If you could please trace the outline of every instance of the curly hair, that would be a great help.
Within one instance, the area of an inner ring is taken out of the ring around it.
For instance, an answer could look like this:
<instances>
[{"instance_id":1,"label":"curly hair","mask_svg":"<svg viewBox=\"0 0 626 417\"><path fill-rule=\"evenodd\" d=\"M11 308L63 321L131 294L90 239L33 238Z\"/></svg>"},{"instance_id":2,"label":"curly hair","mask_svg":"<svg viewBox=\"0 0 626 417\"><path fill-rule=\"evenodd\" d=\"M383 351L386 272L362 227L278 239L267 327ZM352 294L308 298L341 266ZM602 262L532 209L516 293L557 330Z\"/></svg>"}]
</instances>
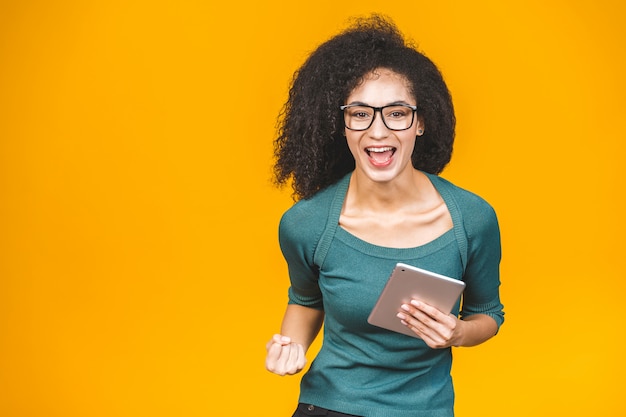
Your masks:
<instances>
[{"instance_id":1,"label":"curly hair","mask_svg":"<svg viewBox=\"0 0 626 417\"><path fill-rule=\"evenodd\" d=\"M343 105L348 96L364 79L366 75L379 68L387 68L405 77L409 82L411 92L417 101L417 115L423 119L426 127L424 134L417 138L412 158L414 168L438 175L451 159L456 123L451 96L440 72L433 62L408 42L389 19L377 14L366 18L356 19L353 25L319 46L294 74L289 91L288 99L279 116L277 137L274 142L275 163L274 168L275 181L278 186L285 185L291 178L294 199L306 199L335 182L356 167L344 136L344 122L339 106Z\"/></svg>"}]
</instances>

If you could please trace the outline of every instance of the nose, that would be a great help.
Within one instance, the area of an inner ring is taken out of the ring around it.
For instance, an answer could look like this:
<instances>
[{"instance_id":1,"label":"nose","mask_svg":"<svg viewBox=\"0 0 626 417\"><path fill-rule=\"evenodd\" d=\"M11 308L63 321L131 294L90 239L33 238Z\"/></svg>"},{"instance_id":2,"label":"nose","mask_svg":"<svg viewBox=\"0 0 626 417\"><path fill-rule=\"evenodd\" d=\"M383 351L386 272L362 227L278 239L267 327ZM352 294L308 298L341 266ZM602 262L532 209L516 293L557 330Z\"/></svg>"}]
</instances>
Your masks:
<instances>
[{"instance_id":1,"label":"nose","mask_svg":"<svg viewBox=\"0 0 626 417\"><path fill-rule=\"evenodd\" d=\"M389 134L389 130L386 126L383 121L382 112L381 110L376 110L372 124L368 130L369 135L374 138L386 138Z\"/></svg>"}]
</instances>

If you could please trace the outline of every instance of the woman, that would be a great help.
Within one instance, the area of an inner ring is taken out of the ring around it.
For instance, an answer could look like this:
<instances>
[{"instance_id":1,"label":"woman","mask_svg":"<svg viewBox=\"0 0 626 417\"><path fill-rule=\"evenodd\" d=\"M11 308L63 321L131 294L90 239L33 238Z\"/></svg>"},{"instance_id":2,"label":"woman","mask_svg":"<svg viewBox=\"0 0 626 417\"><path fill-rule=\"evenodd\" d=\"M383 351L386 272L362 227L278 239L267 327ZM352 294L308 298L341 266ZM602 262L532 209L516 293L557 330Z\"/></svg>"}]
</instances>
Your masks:
<instances>
[{"instance_id":1,"label":"woman","mask_svg":"<svg viewBox=\"0 0 626 417\"><path fill-rule=\"evenodd\" d=\"M290 274L289 300L280 331L267 344L266 369L279 375L296 374L306 366L305 353L324 324L323 346L301 381L300 402L294 416L314 415L382 417L453 416L454 396L451 378L451 346L475 346L493 337L504 320L499 295L500 236L495 212L483 199L437 176L451 159L455 120L450 94L436 65L406 42L392 23L377 15L356 23L315 50L295 75L281 121L279 136L275 143L277 184L292 183L297 203L284 214L279 227L279 240ZM398 307L398 319L418 337L411 337L367 324L367 319L395 263L399 261L465 281L467 290L450 315L416 299Z\"/></svg>"}]
</instances>

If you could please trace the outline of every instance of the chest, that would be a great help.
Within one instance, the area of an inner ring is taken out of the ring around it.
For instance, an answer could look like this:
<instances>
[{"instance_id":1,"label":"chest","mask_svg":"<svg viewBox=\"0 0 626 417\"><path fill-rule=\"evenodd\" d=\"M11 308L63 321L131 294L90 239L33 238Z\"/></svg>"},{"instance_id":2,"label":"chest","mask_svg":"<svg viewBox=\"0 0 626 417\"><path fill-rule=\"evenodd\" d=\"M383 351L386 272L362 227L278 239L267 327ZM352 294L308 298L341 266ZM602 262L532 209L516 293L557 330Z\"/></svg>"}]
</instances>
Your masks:
<instances>
[{"instance_id":1,"label":"chest","mask_svg":"<svg viewBox=\"0 0 626 417\"><path fill-rule=\"evenodd\" d=\"M453 227L452 219L446 205L442 203L432 207L425 211L365 214L361 213L342 213L339 219L339 226L360 239L375 245L397 248L410 248L424 245L444 234Z\"/></svg>"},{"instance_id":2,"label":"chest","mask_svg":"<svg viewBox=\"0 0 626 417\"><path fill-rule=\"evenodd\" d=\"M367 323L367 319L393 268L397 262L402 262L445 275L460 279L462 275L462 267L459 248L452 231L448 232L425 245L403 249L391 248L373 245L364 241L342 229L338 228L319 276L319 284L322 292L327 325L333 329L343 331L371 332L377 330Z\"/></svg>"}]
</instances>

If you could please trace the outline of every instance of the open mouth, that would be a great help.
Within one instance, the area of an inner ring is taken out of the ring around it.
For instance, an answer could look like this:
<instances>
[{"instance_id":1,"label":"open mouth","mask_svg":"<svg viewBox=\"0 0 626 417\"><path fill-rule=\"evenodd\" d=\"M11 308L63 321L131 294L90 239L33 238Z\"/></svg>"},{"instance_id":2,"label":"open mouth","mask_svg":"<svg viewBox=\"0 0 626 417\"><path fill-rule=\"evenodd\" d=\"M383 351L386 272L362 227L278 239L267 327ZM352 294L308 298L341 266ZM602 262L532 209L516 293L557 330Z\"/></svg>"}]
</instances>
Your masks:
<instances>
[{"instance_id":1,"label":"open mouth","mask_svg":"<svg viewBox=\"0 0 626 417\"><path fill-rule=\"evenodd\" d=\"M396 150L396 147L370 147L365 149L366 152L371 160L378 164L383 164L389 161L392 157Z\"/></svg>"}]
</instances>

